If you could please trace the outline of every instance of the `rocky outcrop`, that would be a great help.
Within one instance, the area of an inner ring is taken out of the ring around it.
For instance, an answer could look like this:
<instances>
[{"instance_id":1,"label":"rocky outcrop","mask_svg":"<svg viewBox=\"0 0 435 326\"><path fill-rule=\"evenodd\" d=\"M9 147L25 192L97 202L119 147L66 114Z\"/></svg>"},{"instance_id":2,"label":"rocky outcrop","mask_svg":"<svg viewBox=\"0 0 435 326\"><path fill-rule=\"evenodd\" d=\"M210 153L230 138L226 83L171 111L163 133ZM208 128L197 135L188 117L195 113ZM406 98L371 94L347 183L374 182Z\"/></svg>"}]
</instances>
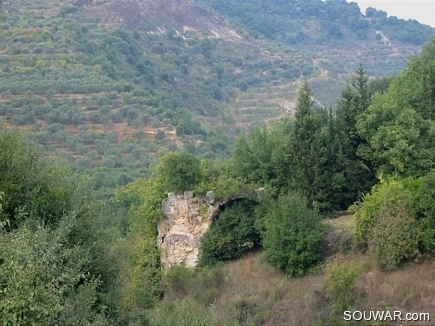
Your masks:
<instances>
[{"instance_id":1,"label":"rocky outcrop","mask_svg":"<svg viewBox=\"0 0 435 326\"><path fill-rule=\"evenodd\" d=\"M170 0L76 0L76 5L84 7L83 14L93 17L97 17L106 22L111 22L124 23L130 28L135 30L144 26L145 21L148 28L153 27L154 32L165 33L166 28L175 30L183 37L189 37L194 34L216 38L231 42L250 44L250 42L240 35L209 12L192 1Z\"/></svg>"},{"instance_id":2,"label":"rocky outcrop","mask_svg":"<svg viewBox=\"0 0 435 326\"><path fill-rule=\"evenodd\" d=\"M197 263L201 238L209 228L214 218L219 212L220 206L225 204L229 200L215 200L213 192L208 192L205 198L197 198L193 196L193 192L185 192L184 195L176 195L172 193L168 193L168 199L163 202L162 207L166 217L158 222L158 245L161 250L161 262L164 267L170 267L177 264L183 264L188 267L195 267Z\"/></svg>"}]
</instances>

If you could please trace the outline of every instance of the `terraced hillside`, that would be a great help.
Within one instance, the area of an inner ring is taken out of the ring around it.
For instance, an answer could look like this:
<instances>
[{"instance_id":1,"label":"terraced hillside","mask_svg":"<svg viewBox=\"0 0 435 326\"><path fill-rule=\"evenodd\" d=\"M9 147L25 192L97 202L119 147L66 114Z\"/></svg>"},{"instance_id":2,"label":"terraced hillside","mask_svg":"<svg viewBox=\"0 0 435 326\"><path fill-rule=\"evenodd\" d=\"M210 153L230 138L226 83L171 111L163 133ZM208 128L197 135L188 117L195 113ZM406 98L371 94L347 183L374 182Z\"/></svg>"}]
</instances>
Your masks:
<instances>
[{"instance_id":1,"label":"terraced hillside","mask_svg":"<svg viewBox=\"0 0 435 326\"><path fill-rule=\"evenodd\" d=\"M173 151L181 148L206 157L229 156L235 135L253 126L291 115L300 79L308 79L318 103L324 106L334 105L347 78L360 61L364 64L370 76L398 73L405 65L407 56L418 53L434 30L416 22L406 22L376 10L355 16L355 4L342 3L331 9L321 1L289 1L284 10L275 10L279 1L271 1L264 7L261 1L245 2L203 0L199 1L164 0L152 1L122 0L42 0L35 2L29 0L1 1L0 8L0 119L6 127L14 126L27 130L32 137L56 155L60 155L81 169L97 168L120 169L126 173L132 169L141 169L141 176L145 174L159 151ZM323 16L342 13L333 19L333 25L327 25ZM124 176L114 183L127 181L130 177Z\"/></svg>"}]
</instances>

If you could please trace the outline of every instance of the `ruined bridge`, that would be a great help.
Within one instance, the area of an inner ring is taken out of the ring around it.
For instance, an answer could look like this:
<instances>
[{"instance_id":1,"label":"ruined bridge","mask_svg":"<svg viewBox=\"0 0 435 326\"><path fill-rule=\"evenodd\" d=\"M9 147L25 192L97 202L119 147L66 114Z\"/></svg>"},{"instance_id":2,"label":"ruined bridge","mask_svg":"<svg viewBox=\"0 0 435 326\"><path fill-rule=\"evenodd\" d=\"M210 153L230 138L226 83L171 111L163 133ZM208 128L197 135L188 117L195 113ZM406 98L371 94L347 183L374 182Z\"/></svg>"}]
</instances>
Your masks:
<instances>
[{"instance_id":1,"label":"ruined bridge","mask_svg":"<svg viewBox=\"0 0 435 326\"><path fill-rule=\"evenodd\" d=\"M222 206L232 201L243 197L230 198L215 200L213 192L209 191L205 198L194 197L192 192L187 191L182 195L178 195L171 193L168 194L168 199L162 202L162 207L166 217L158 221L158 246L161 251L161 265L166 268L179 264L183 264L188 267L192 268L196 266L198 260L200 241L212 223L214 218L218 215Z\"/></svg>"}]
</instances>

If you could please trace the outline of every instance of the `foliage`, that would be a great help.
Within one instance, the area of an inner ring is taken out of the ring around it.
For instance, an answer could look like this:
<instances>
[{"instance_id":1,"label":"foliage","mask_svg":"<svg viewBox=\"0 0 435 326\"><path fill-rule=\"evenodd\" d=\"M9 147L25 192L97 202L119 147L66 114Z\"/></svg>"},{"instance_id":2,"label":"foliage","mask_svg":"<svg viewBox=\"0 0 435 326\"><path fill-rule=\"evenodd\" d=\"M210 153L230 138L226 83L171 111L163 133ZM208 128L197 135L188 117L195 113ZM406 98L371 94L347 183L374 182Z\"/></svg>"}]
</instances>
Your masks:
<instances>
[{"instance_id":1,"label":"foliage","mask_svg":"<svg viewBox=\"0 0 435 326\"><path fill-rule=\"evenodd\" d=\"M368 77L364 69L361 64L357 69L355 74L352 78L351 82L342 92L342 97L338 104L335 123L338 146L337 151L337 164L344 177L345 184L342 190L343 195L344 208L348 207L351 203L360 198L362 194L368 191L376 182L375 174L373 164L370 160L361 158L358 152L359 148L366 146L366 142L359 134L356 129L356 123L357 117L365 112L370 104L371 100L369 93L369 84L372 91L375 89L375 85L368 82Z\"/></svg>"},{"instance_id":2,"label":"foliage","mask_svg":"<svg viewBox=\"0 0 435 326\"><path fill-rule=\"evenodd\" d=\"M9 152L2 152L2 162L6 162L9 170L2 185L8 192L14 186L18 189L38 189L23 199L17 195L16 209L11 213L6 210L0 211L2 221L0 235L1 264L5 263L0 280L5 292L0 298L6 300L0 307L5 308L4 314L13 324L13 319L26 318L26 321L16 322L24 325L37 323L44 324L86 325L92 323L97 325L112 324L112 318L116 319L118 295L116 287L119 272L123 265L123 255L117 230L103 226L104 205L89 194L87 177L76 178L68 170L61 167L60 163L46 159L41 150L32 142L16 131L7 131L2 134L2 141L11 147ZM40 213L31 205L32 201L44 203L45 212ZM4 196L6 202L13 203ZM51 216L46 213L57 212Z\"/></svg>"},{"instance_id":3,"label":"foliage","mask_svg":"<svg viewBox=\"0 0 435 326\"><path fill-rule=\"evenodd\" d=\"M157 177L154 177L148 180L139 179L126 186L121 188L116 191L116 198L120 199L125 196L140 199L139 204L135 199L128 212L130 224L127 241L128 259L127 263L120 276L121 282L121 306L124 311L129 311L152 307L159 298L163 295L162 272L160 266L160 254L158 250L156 240L157 234L156 221L161 217L163 213L160 206L164 196L162 180Z\"/></svg>"},{"instance_id":4,"label":"foliage","mask_svg":"<svg viewBox=\"0 0 435 326\"><path fill-rule=\"evenodd\" d=\"M289 44L300 43L321 43L321 40L333 42L344 37L342 30L355 34L356 37L365 38L368 30L375 30L380 29L389 35L392 40L418 45L424 44L434 31L429 26L410 21L406 21L393 16L387 18L387 14L381 10L368 11L365 17L362 16L357 3L341 1L324 1L318 0L288 1L284 2L279 0L269 1L266 6L261 0L242 2L234 0L219 1L215 0L202 0L205 4L210 6L219 13L231 19L248 31L255 37L262 37L270 40L274 40ZM301 20L316 21L321 28L316 29L318 33L317 37L309 37L300 31L296 23ZM291 22L287 17L296 17Z\"/></svg>"},{"instance_id":5,"label":"foliage","mask_svg":"<svg viewBox=\"0 0 435 326\"><path fill-rule=\"evenodd\" d=\"M319 210L322 212L332 212L347 208L349 204L347 193L347 185L344 172L340 161L341 148L342 144L340 141L337 119L333 115L332 110L330 108L327 123L320 132L320 137L324 150L323 157L324 163L321 168L322 173L321 174L322 181L321 186L317 200L318 200Z\"/></svg>"},{"instance_id":6,"label":"foliage","mask_svg":"<svg viewBox=\"0 0 435 326\"><path fill-rule=\"evenodd\" d=\"M384 270L392 270L396 269L402 261L414 259L420 257L419 247L420 229L414 218L409 212L411 202L396 202L394 206L390 205L382 207L378 212L371 236L370 246L374 253L377 264Z\"/></svg>"},{"instance_id":7,"label":"foliage","mask_svg":"<svg viewBox=\"0 0 435 326\"><path fill-rule=\"evenodd\" d=\"M311 90L310 90L306 81L299 90L294 121L290 143L290 164L292 173L291 180L291 189L299 192L306 197L309 207L313 208L318 199L318 194L322 184L321 168L325 160L324 149L320 136L320 132L322 124L320 115L315 112L313 108L313 102Z\"/></svg>"},{"instance_id":8,"label":"foliage","mask_svg":"<svg viewBox=\"0 0 435 326\"><path fill-rule=\"evenodd\" d=\"M275 188L277 193L287 190L289 185L290 171L288 160L288 147L289 135L292 128L292 121L288 119L283 119L271 125L269 129L255 129L248 135L247 139L241 136L235 146L234 153L232 157L232 171L238 176L263 187L269 185Z\"/></svg>"},{"instance_id":9,"label":"foliage","mask_svg":"<svg viewBox=\"0 0 435 326\"><path fill-rule=\"evenodd\" d=\"M360 47L354 38L366 35L369 41L374 41L375 25L380 24L383 33L391 39L395 37L406 42L423 44L434 31L414 22L407 22L377 14L370 18L362 17L356 4L334 1L304 1L299 4L274 0L265 4L261 1L244 2L207 0L202 2L205 15L224 15L243 38L256 37L264 38L265 42L246 44L226 41L219 45L204 29L198 28L198 33L187 32L182 37L169 25L165 34L148 33L160 26L157 17L132 22L128 18L114 24L106 24L111 14L112 6L98 13L92 9L83 15L83 3L59 5L59 1L41 0L34 9L22 0L2 3L0 42L4 54L1 59L0 88L2 95L0 113L10 124L28 127L33 138L48 150L62 155L73 164L86 152L98 152L98 157L92 158L92 166L129 169L148 168L159 147L166 146L163 142L134 143L136 148L151 155L148 159L119 155L122 145L112 136L105 135L105 130L112 130L116 122L120 140L134 133L133 138L142 139L148 135L137 130L158 131L157 138L164 140L163 130L176 130L177 145L203 157L230 157L233 137L249 125L238 118L242 124L236 126L232 113L225 109L228 105L237 109L232 101L241 95L255 96L260 86L265 90L297 80L301 75L310 78L318 72L314 59L318 56L311 46ZM389 62L383 60L386 48L372 44L381 55L371 56L366 62L372 75L381 75L398 71L406 61L406 53ZM279 171L265 169L257 174L263 178L272 178L279 188L288 180L286 170L281 166ZM330 75L342 70L345 76L353 60L336 61L335 56L327 56ZM264 107L245 110L254 113L243 117L252 121L267 111L271 119L281 113ZM321 82L322 87L316 97L324 103L334 101L334 92L325 91L326 82ZM96 124L91 137L75 130L86 124ZM69 126L58 132L48 132L50 122ZM81 168L89 168L89 161L80 160ZM130 3L124 15L135 11ZM408 47L405 51L418 51L417 47ZM305 44L296 49L294 43ZM216 9L207 13L209 7Z\"/></svg>"},{"instance_id":10,"label":"foliage","mask_svg":"<svg viewBox=\"0 0 435 326\"><path fill-rule=\"evenodd\" d=\"M0 213L2 212L3 208L2 204L3 200L4 192L2 191L0 191ZM3 227L2 225L1 227Z\"/></svg>"},{"instance_id":11,"label":"foliage","mask_svg":"<svg viewBox=\"0 0 435 326\"><path fill-rule=\"evenodd\" d=\"M198 266L210 266L220 262L241 257L244 251L251 248L255 245L259 243L259 235L255 228L255 216L253 212L255 204L254 200L244 200L235 202L224 208L216 218L209 230L206 232L201 241L200 250L201 254Z\"/></svg>"},{"instance_id":12,"label":"foliage","mask_svg":"<svg viewBox=\"0 0 435 326\"><path fill-rule=\"evenodd\" d=\"M363 251L367 250L372 235L373 229L377 223L379 217L384 210L394 212L395 207L406 207L408 211L421 181L410 178L405 179L389 178L381 178L380 183L372 187L371 193L365 194L361 202L354 205L348 209L355 214L355 243L356 247Z\"/></svg>"},{"instance_id":13,"label":"foliage","mask_svg":"<svg viewBox=\"0 0 435 326\"><path fill-rule=\"evenodd\" d=\"M232 177L228 172L224 171L220 171L218 175L213 175L208 178L209 179L202 182L194 189L197 194L205 195L207 191L213 191L215 198L226 199L234 198L243 196L247 196L251 195L254 191L255 187L253 184L248 184L240 178L236 177Z\"/></svg>"},{"instance_id":14,"label":"foliage","mask_svg":"<svg viewBox=\"0 0 435 326\"><path fill-rule=\"evenodd\" d=\"M356 127L358 134L368 143L363 147L358 149L358 154L363 158L372 162L378 173L397 174L404 177L409 176L420 176L429 172L435 165L432 153L434 149L432 140L435 129L433 119L433 89L435 82L432 77L434 68L433 61L435 54L435 40L431 40L422 51L421 55L412 59L403 73L393 80L387 92L383 94L375 94L368 109L357 117Z\"/></svg>"},{"instance_id":15,"label":"foliage","mask_svg":"<svg viewBox=\"0 0 435 326\"><path fill-rule=\"evenodd\" d=\"M421 185L415 195L413 202L412 211L420 226L421 231L420 232L421 244L424 249L432 252L435 251L435 209L434 205L435 199L435 171L432 171L421 178Z\"/></svg>"},{"instance_id":16,"label":"foliage","mask_svg":"<svg viewBox=\"0 0 435 326\"><path fill-rule=\"evenodd\" d=\"M75 182L68 170L57 162L50 161L41 151L36 144L26 138L20 132L12 130L2 130L0 134L0 188L4 192L3 211L0 215L0 220L7 222L9 228L15 228L27 218L38 217L48 224L54 223L60 220L65 212L71 211L74 206L74 198Z\"/></svg>"},{"instance_id":17,"label":"foliage","mask_svg":"<svg viewBox=\"0 0 435 326\"><path fill-rule=\"evenodd\" d=\"M266 224L266 230L262 242L265 252L265 258L271 265L284 270L291 275L303 275L315 263L320 259L323 239L323 228L318 213L307 208L307 204L306 200L294 195L287 195L279 197L275 205L271 207Z\"/></svg>"},{"instance_id":18,"label":"foliage","mask_svg":"<svg viewBox=\"0 0 435 326\"><path fill-rule=\"evenodd\" d=\"M192 190L202 179L202 172L200 168L200 160L192 154L185 152L175 152L173 153L169 153L162 157L157 168L160 177L162 178L164 187L167 192L172 192L181 193L188 190Z\"/></svg>"},{"instance_id":19,"label":"foliage","mask_svg":"<svg viewBox=\"0 0 435 326\"><path fill-rule=\"evenodd\" d=\"M56 227L48 228L39 221L31 220L22 223L19 228L7 233L0 231L0 259L1 263L0 274L0 313L4 324L33 325L37 324L50 325L58 324L67 325L110 325L103 313L98 311L97 298L97 291L100 281L89 272L89 266L92 262L90 252L85 246L71 245L69 241L74 228L79 221L75 216L71 215L63 218Z\"/></svg>"},{"instance_id":20,"label":"foliage","mask_svg":"<svg viewBox=\"0 0 435 326\"><path fill-rule=\"evenodd\" d=\"M352 296L355 286L355 282L361 272L361 268L353 262L345 262L339 263L330 263L326 266L324 283L326 298L331 301L337 306L335 308L337 313L341 313L349 308L352 303Z\"/></svg>"},{"instance_id":21,"label":"foliage","mask_svg":"<svg viewBox=\"0 0 435 326\"><path fill-rule=\"evenodd\" d=\"M294 275L303 275L320 257L323 232L318 213L306 207L317 207L322 212L343 209L370 189L378 172L399 177L384 179L352 209L356 216L356 244L365 251L369 246L382 270L394 270L404 261L419 258L422 251L435 251L434 178L434 157L435 41L431 41L399 77L370 80L361 65L342 94L335 116L315 106L307 82L301 86L295 118L282 120L239 139L231 162L200 160L195 156L219 158L231 155L231 138L240 131L224 108L234 106L233 99L251 98L255 86L279 85L315 73L313 52L292 49L289 44L346 46L355 37L370 40L372 31L380 30L392 40L421 45L434 31L418 24L397 19L372 8L362 17L356 4L343 1L226 1L203 0L231 23L243 28L243 38L263 38L254 49L267 49L256 56L245 41L241 46L185 31L182 37L168 26L166 33L150 33L148 26L138 26L132 32L120 24L108 24L81 13L81 5L54 7L55 3L42 0L30 8L24 0L10 2L2 2L0 45L2 69L0 76L0 114L12 125L29 126L29 136L43 145L48 152L64 153L68 161L89 172L79 180L58 162L54 162L33 143L14 130L0 131L0 313L3 323L26 325L160 325L249 324L248 317L256 305L244 298L234 304L233 316L213 316L224 278L221 269L188 270L178 267L163 275L156 240L156 221L164 216L160 206L166 192L193 190L199 195L213 189L216 198L234 198L253 194L256 187L263 186L267 195L260 206L250 198L228 204L203 239L201 264L208 265L242 256L243 251L261 240L267 262ZM327 297L342 308L347 308L358 268L346 263L327 267L325 287ZM192 301L158 302L169 287L169 295L194 296ZM100 203L87 189L107 200L112 188L121 185L112 199ZM146 139L149 125L158 130L155 140ZM149 174L155 156L166 152L154 170ZM176 142L165 136L165 131L176 129ZM180 140L188 152L175 153ZM220 116L224 122L221 126L204 128L217 122ZM287 194L293 191L301 193L303 197ZM101 130L113 130L106 136Z\"/></svg>"}]
</instances>

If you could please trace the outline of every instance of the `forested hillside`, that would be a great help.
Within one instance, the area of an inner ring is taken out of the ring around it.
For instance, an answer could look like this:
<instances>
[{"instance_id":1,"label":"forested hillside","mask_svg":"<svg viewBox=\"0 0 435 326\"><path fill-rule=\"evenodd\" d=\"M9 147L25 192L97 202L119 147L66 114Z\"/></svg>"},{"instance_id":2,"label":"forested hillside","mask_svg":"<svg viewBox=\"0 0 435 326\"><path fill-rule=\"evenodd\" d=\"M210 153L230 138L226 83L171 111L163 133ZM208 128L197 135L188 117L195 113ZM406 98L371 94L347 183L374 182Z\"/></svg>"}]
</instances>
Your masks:
<instances>
[{"instance_id":1,"label":"forested hillside","mask_svg":"<svg viewBox=\"0 0 435 326\"><path fill-rule=\"evenodd\" d=\"M151 166L158 154L183 149L206 158L230 157L235 136L253 126L291 115L295 108L297 91L301 78L307 79L317 102L325 106L335 103L345 82L360 61L371 76L396 74L405 66L407 55L418 53L434 30L414 21L404 21L372 9L362 16L356 5L342 1L273 2L252 1L248 2L214 1L186 2L174 0L144 1L69 1L44 0L33 3L27 0L1 1L0 29L0 119L6 127L15 126L23 130L49 152L61 157L81 170L91 171L95 189L106 195L116 186L126 184L139 176L149 176Z\"/></svg>"},{"instance_id":2,"label":"forested hillside","mask_svg":"<svg viewBox=\"0 0 435 326\"><path fill-rule=\"evenodd\" d=\"M35 143L20 131L3 128L0 133L0 313L4 325L247 325L349 325L343 318L344 311L390 310L393 306L395 311L431 313L433 305L433 256L435 248L435 212L433 208L435 176L434 116L435 112L435 39L431 39L398 76L369 79L363 65L357 68L347 86L343 88L336 109L326 109L315 103L308 81L302 82L298 92L294 116L278 120L267 127L255 129L238 139L233 155L228 159L200 158L186 151L163 152L149 178L139 178L115 190L114 196L100 201L88 174L75 172L58 161L54 161ZM179 265L163 271L157 244L157 221L163 218L162 201L169 192L179 194L187 190L192 191L198 199L211 189L217 198L240 198L222 209L201 241L199 263L195 271ZM432 321L420 319L408 324L430 325ZM354 214L330 219L343 211Z\"/></svg>"}]
</instances>

